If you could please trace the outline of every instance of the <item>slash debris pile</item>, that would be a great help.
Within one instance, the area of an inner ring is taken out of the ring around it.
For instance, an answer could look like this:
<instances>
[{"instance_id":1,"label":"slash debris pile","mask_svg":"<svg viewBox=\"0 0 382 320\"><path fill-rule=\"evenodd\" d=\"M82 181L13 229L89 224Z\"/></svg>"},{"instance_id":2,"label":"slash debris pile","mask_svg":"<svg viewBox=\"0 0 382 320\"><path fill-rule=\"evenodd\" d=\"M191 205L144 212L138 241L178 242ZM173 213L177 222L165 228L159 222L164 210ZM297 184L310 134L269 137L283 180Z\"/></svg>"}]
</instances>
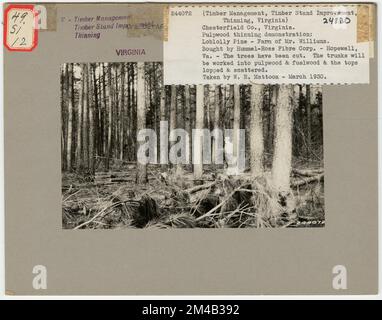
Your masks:
<instances>
[{"instance_id":1,"label":"slash debris pile","mask_svg":"<svg viewBox=\"0 0 382 320\"><path fill-rule=\"evenodd\" d=\"M184 174L181 179L174 172L153 174L146 185L135 185L130 177L123 177L123 173L109 174L99 174L91 181L85 177L79 184L77 176L66 176L62 194L63 227L67 229L113 229L136 228L161 229L174 228L213 228L280 227L319 226L324 224L323 172L319 169L314 170L295 170L292 185L293 193L288 195L277 194L270 186L268 175L255 178L245 175L234 177L221 174L208 173L203 177L203 181L194 181L191 174Z\"/></svg>"}]
</instances>

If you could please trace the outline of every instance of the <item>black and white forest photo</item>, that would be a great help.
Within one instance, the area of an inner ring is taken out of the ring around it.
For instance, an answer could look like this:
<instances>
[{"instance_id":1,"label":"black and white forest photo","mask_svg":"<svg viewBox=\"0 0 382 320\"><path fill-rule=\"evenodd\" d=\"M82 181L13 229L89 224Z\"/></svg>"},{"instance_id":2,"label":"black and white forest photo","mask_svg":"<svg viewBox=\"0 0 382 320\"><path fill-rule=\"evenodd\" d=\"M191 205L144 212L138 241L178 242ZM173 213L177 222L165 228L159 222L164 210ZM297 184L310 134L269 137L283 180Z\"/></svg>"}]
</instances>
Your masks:
<instances>
[{"instance_id":1,"label":"black and white forest photo","mask_svg":"<svg viewBox=\"0 0 382 320\"><path fill-rule=\"evenodd\" d=\"M163 64L159 62L107 62L103 63L67 63L60 66L61 105L62 229L118 229L133 228L156 229L183 228L280 228L325 227L324 191L322 87L318 85L264 85L260 84L226 85L163 85Z\"/></svg>"}]
</instances>

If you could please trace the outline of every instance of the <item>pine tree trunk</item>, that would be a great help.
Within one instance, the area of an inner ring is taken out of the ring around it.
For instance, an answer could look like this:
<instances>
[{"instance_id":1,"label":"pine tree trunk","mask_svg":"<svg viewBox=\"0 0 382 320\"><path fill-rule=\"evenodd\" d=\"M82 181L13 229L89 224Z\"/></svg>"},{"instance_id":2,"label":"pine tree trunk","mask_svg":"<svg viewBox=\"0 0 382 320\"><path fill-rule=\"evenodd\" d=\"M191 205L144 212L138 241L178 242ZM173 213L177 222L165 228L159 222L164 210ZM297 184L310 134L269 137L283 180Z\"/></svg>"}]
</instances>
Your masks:
<instances>
[{"instance_id":1,"label":"pine tree trunk","mask_svg":"<svg viewBox=\"0 0 382 320\"><path fill-rule=\"evenodd\" d=\"M94 102L94 136L95 152L95 156L97 155L101 155L100 145L101 145L99 139L100 125L99 127L101 115L100 114L100 90L98 90L97 80L96 73L96 64L92 64L94 65L91 65L92 69L93 86Z\"/></svg>"},{"instance_id":2,"label":"pine tree trunk","mask_svg":"<svg viewBox=\"0 0 382 320\"><path fill-rule=\"evenodd\" d=\"M250 133L250 164L251 172L252 176L257 176L263 174L263 155L264 149L263 126L262 112L263 102L263 90L264 86L259 84L253 84L251 87L251 110Z\"/></svg>"},{"instance_id":3,"label":"pine tree trunk","mask_svg":"<svg viewBox=\"0 0 382 320\"><path fill-rule=\"evenodd\" d=\"M131 64L127 63L126 68L126 84L127 88L126 115L126 134L125 138L126 150L125 158L130 161L131 149L131 141L130 143L132 130L131 129L132 124L131 113L132 108L131 103L131 86L132 88L131 80L132 82L131 77L130 65Z\"/></svg>"},{"instance_id":4,"label":"pine tree trunk","mask_svg":"<svg viewBox=\"0 0 382 320\"><path fill-rule=\"evenodd\" d=\"M280 193L289 193L290 189L290 178L292 154L292 107L291 98L293 93L292 90L292 85L280 85L277 103L275 107L275 128L274 151L272 170L272 184L275 190Z\"/></svg>"},{"instance_id":5,"label":"pine tree trunk","mask_svg":"<svg viewBox=\"0 0 382 320\"><path fill-rule=\"evenodd\" d=\"M212 98L211 97L211 92L212 85L206 85L205 87L205 91L206 97L205 95L204 105L206 106L205 111L205 127L206 129L210 129L211 123L211 113L210 111L212 103L211 102Z\"/></svg>"},{"instance_id":6,"label":"pine tree trunk","mask_svg":"<svg viewBox=\"0 0 382 320\"><path fill-rule=\"evenodd\" d=\"M86 63L84 64L83 73L84 80L83 95L84 95L83 100L83 143L82 141L83 149L83 154L84 164L85 168L89 169L89 115L88 111L89 105L88 107L89 102L88 87L88 64Z\"/></svg>"},{"instance_id":7,"label":"pine tree trunk","mask_svg":"<svg viewBox=\"0 0 382 320\"><path fill-rule=\"evenodd\" d=\"M232 140L233 146L233 154L236 158L238 155L238 147L239 149L238 142L238 138L240 126L240 86L238 85L234 85L234 110L233 131L233 142Z\"/></svg>"},{"instance_id":8,"label":"pine tree trunk","mask_svg":"<svg viewBox=\"0 0 382 320\"><path fill-rule=\"evenodd\" d=\"M77 136L76 157L76 168L77 172L81 172L83 167L82 150L82 129L83 121L82 123L83 103L83 94L84 82L83 65L80 65L80 76L81 82L79 88L78 110L77 123Z\"/></svg>"},{"instance_id":9,"label":"pine tree trunk","mask_svg":"<svg viewBox=\"0 0 382 320\"><path fill-rule=\"evenodd\" d=\"M306 125L306 137L307 153L307 157L310 161L311 157L312 140L311 133L311 100L310 85L306 85L306 112L307 110L306 117L307 120Z\"/></svg>"},{"instance_id":10,"label":"pine tree trunk","mask_svg":"<svg viewBox=\"0 0 382 320\"><path fill-rule=\"evenodd\" d=\"M278 89L277 85L273 85L271 89L271 103L269 119L268 132L268 136L267 136L269 148L270 150L273 148L274 144L274 136L275 126L274 122L275 118L275 108L277 104L278 98Z\"/></svg>"},{"instance_id":11,"label":"pine tree trunk","mask_svg":"<svg viewBox=\"0 0 382 320\"><path fill-rule=\"evenodd\" d=\"M103 133L102 137L103 145L103 155L105 158L105 167L106 169L106 165L107 159L106 161L108 151L107 142L108 137L107 136L107 132L108 125L107 127L108 119L108 92L106 82L106 77L107 77L105 68L105 64L103 62L102 67L102 72L103 78L102 76L103 93L104 113L102 120L103 126Z\"/></svg>"},{"instance_id":12,"label":"pine tree trunk","mask_svg":"<svg viewBox=\"0 0 382 320\"><path fill-rule=\"evenodd\" d=\"M176 105L176 101L177 95L176 97L177 92L176 87L175 85L171 85L171 91L170 110L170 122L169 126L170 136L170 148L177 142L173 141L174 138L173 133L176 128L176 123L177 117L176 112L177 114ZM174 164L171 164L171 168L172 166Z\"/></svg>"},{"instance_id":13,"label":"pine tree trunk","mask_svg":"<svg viewBox=\"0 0 382 320\"><path fill-rule=\"evenodd\" d=\"M160 120L162 121L166 121L166 89L164 85L162 84L161 90L160 93ZM165 146L164 148L165 145L168 146L167 144L162 141L160 141L161 146L160 151L161 153L163 152L168 154L168 148L165 149L167 150L164 150ZM168 167L167 164L162 163L161 166L162 171L166 171ZM164 157L162 156L164 155L160 154L161 158Z\"/></svg>"},{"instance_id":14,"label":"pine tree trunk","mask_svg":"<svg viewBox=\"0 0 382 320\"><path fill-rule=\"evenodd\" d=\"M216 85L215 87L214 94L214 123L213 128L216 129L221 129L220 126L220 102L221 104L220 97L220 86ZM216 149L218 145L222 143L218 140L220 136L213 138L212 151L212 158L215 163L216 163L217 159L217 151Z\"/></svg>"},{"instance_id":15,"label":"pine tree trunk","mask_svg":"<svg viewBox=\"0 0 382 320\"><path fill-rule=\"evenodd\" d=\"M93 74L94 70L91 64L89 64L88 75L88 87L89 85L88 91L92 93L88 95L89 103L88 101L89 109L89 170L91 174L95 174L95 117L95 99L93 103L93 99L89 98L93 96L95 97L95 82L90 79L94 79Z\"/></svg>"},{"instance_id":16,"label":"pine tree trunk","mask_svg":"<svg viewBox=\"0 0 382 320\"><path fill-rule=\"evenodd\" d=\"M63 171L66 171L66 157L67 135L67 115L66 106L67 90L66 65L63 65L61 72L61 117L62 137L61 162L61 166Z\"/></svg>"},{"instance_id":17,"label":"pine tree trunk","mask_svg":"<svg viewBox=\"0 0 382 320\"><path fill-rule=\"evenodd\" d=\"M137 131L141 130L146 128L145 91L145 70L143 62L138 62L137 65ZM146 164L142 163L138 158L137 163L137 174L136 181L139 185L147 182L147 169Z\"/></svg>"},{"instance_id":18,"label":"pine tree trunk","mask_svg":"<svg viewBox=\"0 0 382 320\"><path fill-rule=\"evenodd\" d=\"M125 67L123 63L121 66L121 93L120 114L120 142L120 160L123 160L124 156L124 142L125 112Z\"/></svg>"},{"instance_id":19,"label":"pine tree trunk","mask_svg":"<svg viewBox=\"0 0 382 320\"><path fill-rule=\"evenodd\" d=\"M113 117L113 127L112 138L113 136L112 145L112 157L116 159L118 159L119 155L118 148L119 150L119 122L120 124L119 107L120 103L119 102L119 94L118 77L118 73L119 65L121 64L114 64L114 93L113 97L114 101L113 106L114 106Z\"/></svg>"},{"instance_id":20,"label":"pine tree trunk","mask_svg":"<svg viewBox=\"0 0 382 320\"><path fill-rule=\"evenodd\" d=\"M133 156L131 160L136 160L136 156L137 152L136 144L137 138L136 140L137 134L137 130L136 132L137 126L137 105L136 84L136 74L135 67L133 64L132 69L132 93L131 97L132 101L132 118L131 116L132 122L132 127L131 125L132 131L132 140L131 138L132 144L132 149L133 151L132 156Z\"/></svg>"},{"instance_id":21,"label":"pine tree trunk","mask_svg":"<svg viewBox=\"0 0 382 320\"><path fill-rule=\"evenodd\" d=\"M112 94L113 96L112 81L111 77L112 75L111 70L112 66L108 63L107 67L108 83L106 87L106 93L108 100L107 112L108 114L108 122L107 139L106 150L107 150L106 154L105 169L109 170L110 166L111 150L112 139L113 111L113 99Z\"/></svg>"},{"instance_id":22,"label":"pine tree trunk","mask_svg":"<svg viewBox=\"0 0 382 320\"><path fill-rule=\"evenodd\" d=\"M189 143L187 152L188 152L187 158L189 159L192 153L192 130L191 111L190 91L190 86L185 84L185 129L188 134L189 138Z\"/></svg>"},{"instance_id":23,"label":"pine tree trunk","mask_svg":"<svg viewBox=\"0 0 382 320\"><path fill-rule=\"evenodd\" d=\"M184 112L184 102L183 98L180 93L179 91L176 95L176 121L176 128L183 129L185 129ZM176 173L178 176L182 176L184 174L183 165L182 163L178 163L176 167Z\"/></svg>"},{"instance_id":24,"label":"pine tree trunk","mask_svg":"<svg viewBox=\"0 0 382 320\"><path fill-rule=\"evenodd\" d=\"M194 178L199 180L202 176L203 172L203 168L202 159L203 161L202 147L203 137L199 137L197 134L194 144L193 153L194 157L194 167L193 165L194 173ZM203 85L196 85L196 110L195 129L203 129L204 125L204 89Z\"/></svg>"},{"instance_id":25,"label":"pine tree trunk","mask_svg":"<svg viewBox=\"0 0 382 320\"><path fill-rule=\"evenodd\" d=\"M72 145L73 123L73 64L69 63L71 64L67 64L67 68L68 88L68 97L67 95L68 102L68 123L67 144L67 163L66 167L69 172L73 171L72 170Z\"/></svg>"}]
</instances>

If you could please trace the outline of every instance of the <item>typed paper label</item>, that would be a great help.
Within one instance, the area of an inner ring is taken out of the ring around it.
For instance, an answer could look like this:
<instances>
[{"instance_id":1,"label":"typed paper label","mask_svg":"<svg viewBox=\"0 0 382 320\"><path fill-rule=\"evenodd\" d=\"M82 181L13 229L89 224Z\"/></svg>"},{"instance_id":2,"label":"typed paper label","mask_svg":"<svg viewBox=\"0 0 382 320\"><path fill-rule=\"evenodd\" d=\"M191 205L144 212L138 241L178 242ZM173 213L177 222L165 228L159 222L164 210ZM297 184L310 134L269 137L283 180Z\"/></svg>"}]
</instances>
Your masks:
<instances>
[{"instance_id":1,"label":"typed paper label","mask_svg":"<svg viewBox=\"0 0 382 320\"><path fill-rule=\"evenodd\" d=\"M304 84L352 84L369 82L369 42L357 42L357 6L336 6L332 5L312 6L225 6L178 6L170 7L168 19L168 38L164 45L164 84L246 84L253 83L276 84L281 83Z\"/></svg>"}]
</instances>

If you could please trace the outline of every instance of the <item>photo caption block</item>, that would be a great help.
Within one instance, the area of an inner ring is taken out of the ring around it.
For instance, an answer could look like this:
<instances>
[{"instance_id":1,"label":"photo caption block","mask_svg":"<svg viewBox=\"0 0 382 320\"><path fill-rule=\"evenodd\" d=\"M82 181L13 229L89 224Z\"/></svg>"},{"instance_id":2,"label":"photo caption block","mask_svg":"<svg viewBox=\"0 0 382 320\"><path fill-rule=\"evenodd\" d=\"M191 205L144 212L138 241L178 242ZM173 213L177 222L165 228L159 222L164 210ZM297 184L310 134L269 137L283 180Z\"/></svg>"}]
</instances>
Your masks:
<instances>
[{"instance_id":1,"label":"photo caption block","mask_svg":"<svg viewBox=\"0 0 382 320\"><path fill-rule=\"evenodd\" d=\"M247 84L252 83L275 84L281 83L300 84L356 84L369 83L369 41L357 42L357 6L229 6L171 6L168 15L168 40L164 45L164 84Z\"/></svg>"}]
</instances>

